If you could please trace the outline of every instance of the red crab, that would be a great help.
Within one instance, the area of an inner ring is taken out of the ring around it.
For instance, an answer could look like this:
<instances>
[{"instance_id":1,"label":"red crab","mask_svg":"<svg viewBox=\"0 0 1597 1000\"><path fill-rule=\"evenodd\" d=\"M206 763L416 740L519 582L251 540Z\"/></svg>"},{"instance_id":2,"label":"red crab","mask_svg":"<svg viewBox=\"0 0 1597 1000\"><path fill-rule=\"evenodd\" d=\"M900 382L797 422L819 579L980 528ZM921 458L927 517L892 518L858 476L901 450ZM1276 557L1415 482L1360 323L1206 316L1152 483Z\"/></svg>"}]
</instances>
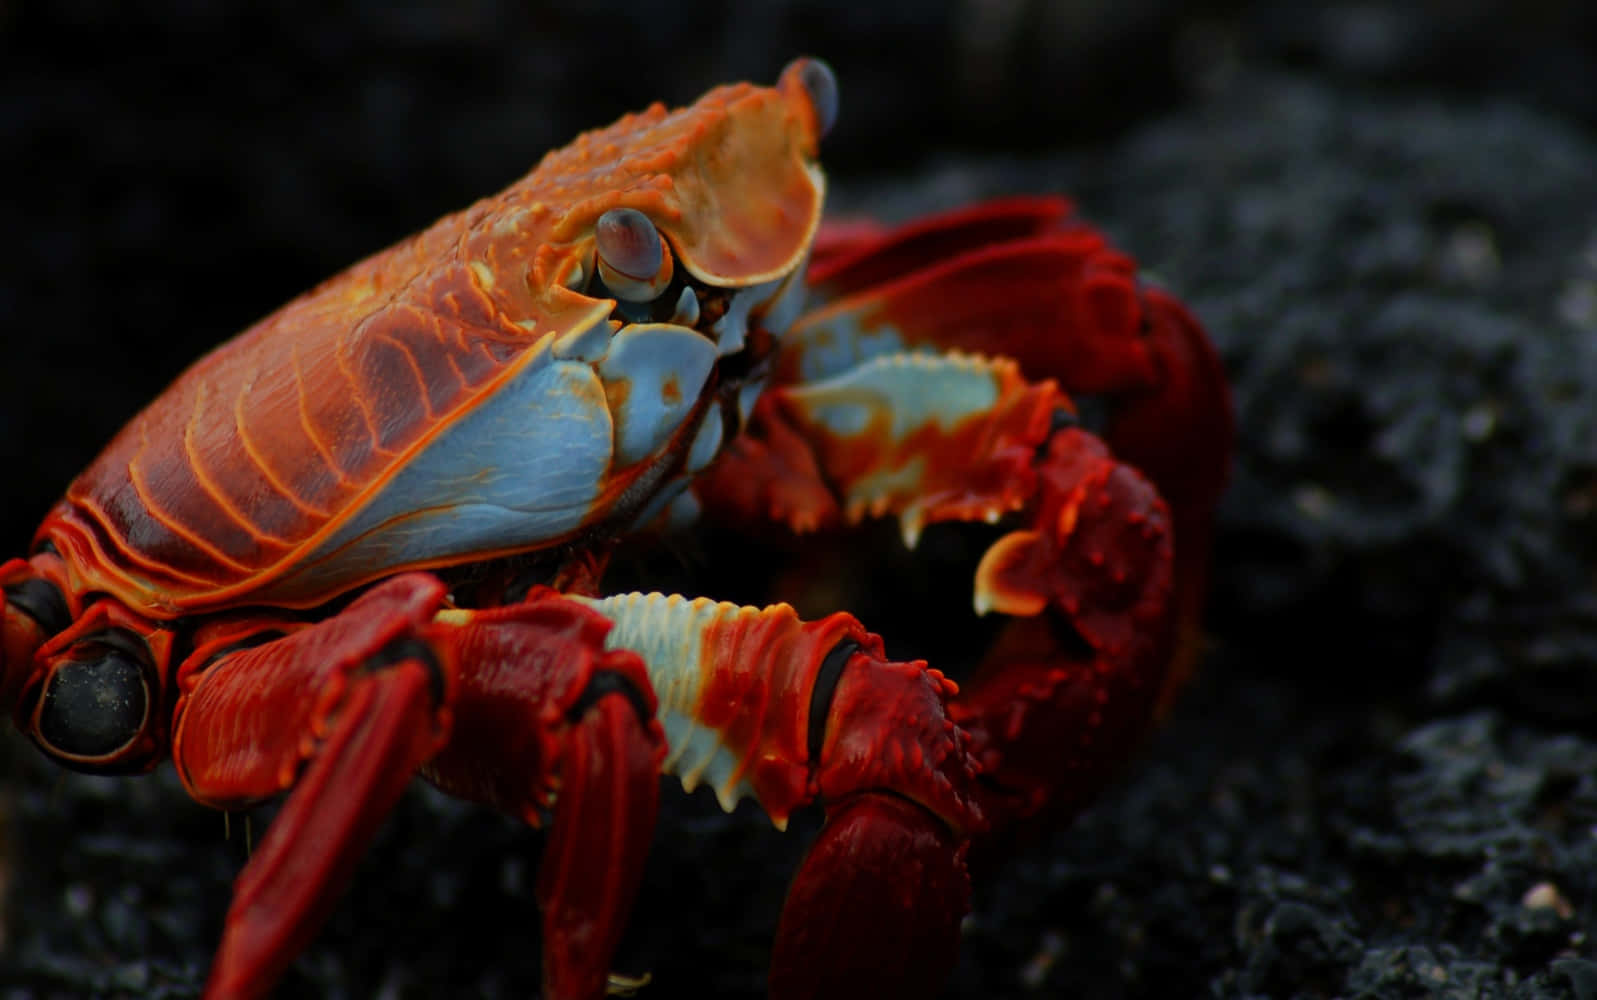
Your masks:
<instances>
[{"instance_id":1,"label":"red crab","mask_svg":"<svg viewBox=\"0 0 1597 1000\"><path fill-rule=\"evenodd\" d=\"M963 859L971 840L1069 815L1127 754L1180 676L1203 587L1210 517L1230 460L1233 418L1215 352L1191 315L1053 197L993 202L893 229L823 228L818 144L837 113L836 81L823 62L796 61L773 88L728 85L675 112L655 106L553 152L520 182L326 282L198 361L114 439L43 521L29 558L4 563L0 695L38 747L68 767L105 774L147 771L169 755L194 799L224 810L287 793L282 810L238 879L206 995L262 996L326 917L363 848L414 773L449 792L551 827L538 880L549 995L598 997L641 874L663 771L712 785L725 806L751 795L779 827L799 807L821 804L827 821L795 877L778 929L771 978L773 996L907 995L935 989L950 967L970 890ZM1012 617L987 660L962 691L925 663L889 660L880 640L844 612L805 622L787 605L753 608L660 594L601 595L602 571L619 540L712 517L729 524L821 531L895 514L910 545L928 522L973 519L1007 525L976 568L975 606ZM1105 395L1111 414L1102 439L1079 427L1066 391Z\"/></svg>"}]
</instances>

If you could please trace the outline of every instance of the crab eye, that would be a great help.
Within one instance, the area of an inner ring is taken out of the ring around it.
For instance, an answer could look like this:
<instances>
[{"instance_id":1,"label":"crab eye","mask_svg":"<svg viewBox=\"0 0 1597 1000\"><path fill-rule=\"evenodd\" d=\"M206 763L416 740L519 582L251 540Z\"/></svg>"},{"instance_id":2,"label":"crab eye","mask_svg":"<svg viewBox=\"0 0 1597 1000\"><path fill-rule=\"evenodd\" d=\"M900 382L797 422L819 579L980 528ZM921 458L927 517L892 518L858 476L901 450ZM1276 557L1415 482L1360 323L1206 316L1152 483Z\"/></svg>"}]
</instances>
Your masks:
<instances>
[{"instance_id":1,"label":"crab eye","mask_svg":"<svg viewBox=\"0 0 1597 1000\"><path fill-rule=\"evenodd\" d=\"M599 275L606 287L619 298L632 302L652 301L670 284L674 269L669 251L652 221L641 212L629 207L607 210L598 220L595 231Z\"/></svg>"},{"instance_id":2,"label":"crab eye","mask_svg":"<svg viewBox=\"0 0 1597 1000\"><path fill-rule=\"evenodd\" d=\"M816 119L817 137L824 138L834 125L839 111L839 90L835 73L825 61L808 57L795 60L785 68L782 75L796 74L799 82L808 97Z\"/></svg>"},{"instance_id":3,"label":"crab eye","mask_svg":"<svg viewBox=\"0 0 1597 1000\"><path fill-rule=\"evenodd\" d=\"M88 771L110 771L142 768L145 762L125 760L126 752L145 730L149 717L149 690L143 663L118 643L88 641L74 645L64 658L58 661L48 676L34 716L33 731L42 748L66 764Z\"/></svg>"}]
</instances>

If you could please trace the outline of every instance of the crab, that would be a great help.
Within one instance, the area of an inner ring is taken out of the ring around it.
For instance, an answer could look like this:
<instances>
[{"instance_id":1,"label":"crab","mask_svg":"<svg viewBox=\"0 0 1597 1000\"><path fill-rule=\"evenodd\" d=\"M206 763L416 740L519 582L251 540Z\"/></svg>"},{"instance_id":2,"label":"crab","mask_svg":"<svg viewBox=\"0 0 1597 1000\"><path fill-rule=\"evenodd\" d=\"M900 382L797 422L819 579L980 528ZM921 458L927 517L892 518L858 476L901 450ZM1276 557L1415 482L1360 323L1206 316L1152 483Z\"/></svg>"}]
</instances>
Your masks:
<instances>
[{"instance_id":1,"label":"crab","mask_svg":"<svg viewBox=\"0 0 1597 1000\"><path fill-rule=\"evenodd\" d=\"M822 61L799 59L769 88L729 84L676 111L656 105L551 153L523 180L327 281L200 359L125 427L44 518L29 555L1 565L0 697L38 748L64 766L101 775L145 772L168 758L195 800L224 811L283 796L283 807L239 875L205 990L209 998L264 996L332 909L364 848L413 776L548 829L538 880L546 993L555 997L599 997L646 859L662 772L712 787L725 808L751 797L780 828L797 809L820 806L826 820L795 876L779 921L769 977L773 997L932 993L950 970L971 891L966 852L1070 817L1126 758L1192 662L1212 515L1232 452L1232 410L1220 363L1195 317L1052 196L995 201L888 228L862 222L823 228L819 144L838 113L837 81ZM975 571L975 609L1008 619L986 659L962 686L923 661L892 660L881 639L844 611L805 621L786 603L757 608L663 593L605 593L602 578L616 546L713 521L731 529L825 532L895 516L910 547L930 523L971 520L1000 526ZM1109 400L1100 435L1084 428L1067 391Z\"/></svg>"}]
</instances>

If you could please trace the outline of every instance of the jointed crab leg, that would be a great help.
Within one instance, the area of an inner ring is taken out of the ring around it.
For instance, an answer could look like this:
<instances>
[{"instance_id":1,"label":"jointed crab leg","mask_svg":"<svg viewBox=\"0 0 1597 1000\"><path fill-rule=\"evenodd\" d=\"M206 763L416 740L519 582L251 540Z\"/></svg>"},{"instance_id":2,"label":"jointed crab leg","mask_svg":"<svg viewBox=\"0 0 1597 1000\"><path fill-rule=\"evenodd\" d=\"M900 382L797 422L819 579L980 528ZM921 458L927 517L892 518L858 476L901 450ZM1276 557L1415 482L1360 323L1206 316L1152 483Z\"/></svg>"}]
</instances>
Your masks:
<instances>
[{"instance_id":1,"label":"jointed crab leg","mask_svg":"<svg viewBox=\"0 0 1597 1000\"><path fill-rule=\"evenodd\" d=\"M648 676L637 654L604 645L611 624L578 601L540 587L519 604L493 610L452 613L460 621L458 647L463 661L451 743L422 770L428 780L457 796L487 803L537 826L552 805L553 819L541 861L536 891L543 917L544 985L548 997L594 997L603 992L609 960L625 926L653 834L665 742Z\"/></svg>"},{"instance_id":2,"label":"jointed crab leg","mask_svg":"<svg viewBox=\"0 0 1597 1000\"><path fill-rule=\"evenodd\" d=\"M944 711L955 686L922 662L887 661L880 640L845 613L806 623L786 604L760 609L657 594L630 594L587 602L615 623L608 644L642 654L661 704L660 714L672 747L664 765L690 789L707 780L728 810L743 796L753 796L780 827L796 807L818 802L826 807L827 821L792 884L778 930L770 990L778 998L913 995L936 990L951 965L969 892L962 844L981 819L972 801L974 770L964 736Z\"/></svg>"},{"instance_id":3,"label":"jointed crab leg","mask_svg":"<svg viewBox=\"0 0 1597 1000\"><path fill-rule=\"evenodd\" d=\"M457 794L484 800L530 819L552 804L557 818L538 887L545 914L546 984L551 996L600 996L652 830L661 742L640 664L634 656L602 650L605 622L584 607L558 598L489 612L443 610L444 587L430 576L414 574L386 581L331 618L311 626L254 619L210 627L182 669L172 750L180 775L195 798L225 808L292 791L239 879L206 994L230 998L262 995L318 928L371 837L413 774L449 741L448 749L430 765L430 777ZM485 739L503 747L501 755L468 756Z\"/></svg>"},{"instance_id":4,"label":"jointed crab leg","mask_svg":"<svg viewBox=\"0 0 1597 1000\"><path fill-rule=\"evenodd\" d=\"M69 571L62 558L47 550L28 559L13 558L0 565L0 709L11 710L17 707L22 690L33 674L35 655L52 637L69 628L85 611L68 584Z\"/></svg>"},{"instance_id":5,"label":"jointed crab leg","mask_svg":"<svg viewBox=\"0 0 1597 1000\"><path fill-rule=\"evenodd\" d=\"M811 287L823 301L833 301L858 292L879 290L895 281L917 274L933 264L1014 240L1056 232L1069 221L1073 208L1069 200L1058 196L1020 196L987 201L928 216L891 228L868 219L828 218L823 224L814 243L807 278Z\"/></svg>"}]
</instances>

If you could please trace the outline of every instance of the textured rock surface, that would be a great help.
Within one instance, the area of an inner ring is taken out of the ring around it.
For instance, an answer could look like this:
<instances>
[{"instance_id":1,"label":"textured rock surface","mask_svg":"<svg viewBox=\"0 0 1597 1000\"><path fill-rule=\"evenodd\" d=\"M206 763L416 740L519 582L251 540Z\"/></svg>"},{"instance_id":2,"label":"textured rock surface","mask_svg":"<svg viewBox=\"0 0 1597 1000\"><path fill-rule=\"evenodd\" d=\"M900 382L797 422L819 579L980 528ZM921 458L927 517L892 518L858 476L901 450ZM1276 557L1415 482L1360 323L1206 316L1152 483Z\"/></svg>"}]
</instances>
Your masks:
<instances>
[{"instance_id":1,"label":"textured rock surface","mask_svg":"<svg viewBox=\"0 0 1597 1000\"><path fill-rule=\"evenodd\" d=\"M771 5L764 20L705 9L666 32L619 17L590 49L568 41L589 15L512 22L531 39L521 51L499 39L491 3L448 18L420 12L242 24L199 15L97 29L95 5L62 6L58 21L0 20L14 69L0 121L24 168L0 280L10 359L0 372L0 455L10 468L4 550L21 550L32 522L99 443L186 360L315 279L516 174L542 148L662 91L683 99L721 76L768 76L800 46L832 56L845 82L837 204L898 217L997 191L1065 190L1204 317L1234 376L1243 437L1234 487L1223 510L1207 671L1123 782L1072 828L981 878L953 995L1597 997L1597 746L1590 667L1597 650L1597 144L1579 128L1592 69L1569 53L1578 8L1546 4L1542 20L1519 22L1485 4L1440 37L1401 6L1324 4L1298 22L1255 4L1240 14L1175 15L1154 3L1045 37L1161 65L1107 138L1101 113L1071 153L1035 151L1064 121L1055 104L1103 110L1114 72L1063 74L1035 53L1041 5L1017 4L1022 25L948 42L970 4L933 17L813 16L827 5ZM225 842L217 816L187 802L168 771L139 781L61 777L15 737L0 743L0 882L6 889L0 996L194 996L245 844L239 817ZM284 996L528 996L537 985L534 834L419 788L387 825L343 904L285 984ZM777 906L805 831L781 837L751 811L723 818L706 797L669 795L645 890L618 965L705 995L758 996ZM909 653L963 647L913 626L964 604L962 537L928 535L920 571L953 584L902 597L908 563L888 554L849 604ZM945 54L969 79L951 99L863 61L884 39ZM1466 69L1481 40L1510 36L1542 45L1546 65ZM685 35L710 54L679 74L662 64ZM1150 121L1134 122L1131 108L1164 105L1184 86L1192 100ZM701 584L732 594L760 583L711 570ZM1024 106L1035 127L1019 139L996 128ZM1187 52L1182 73L1147 52ZM556 92L558 114L529 115ZM617 69L622 50L649 71ZM1260 71L1289 61L1309 75Z\"/></svg>"}]
</instances>

